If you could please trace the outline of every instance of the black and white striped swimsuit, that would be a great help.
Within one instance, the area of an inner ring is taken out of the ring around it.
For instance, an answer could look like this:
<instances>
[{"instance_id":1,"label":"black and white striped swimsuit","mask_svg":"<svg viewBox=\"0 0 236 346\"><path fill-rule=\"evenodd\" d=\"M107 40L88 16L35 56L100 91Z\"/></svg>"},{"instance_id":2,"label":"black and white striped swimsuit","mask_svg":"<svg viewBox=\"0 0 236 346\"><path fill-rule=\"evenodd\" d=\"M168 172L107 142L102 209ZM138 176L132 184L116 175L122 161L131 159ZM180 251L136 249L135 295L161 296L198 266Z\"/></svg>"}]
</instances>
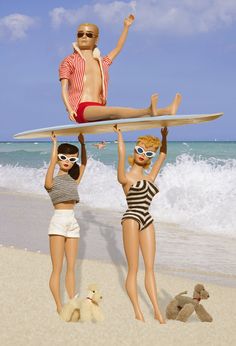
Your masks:
<instances>
[{"instance_id":1,"label":"black and white striped swimsuit","mask_svg":"<svg viewBox=\"0 0 236 346\"><path fill-rule=\"evenodd\" d=\"M155 184L147 180L140 180L131 186L126 196L128 207L122 218L121 223L126 219L132 219L136 220L139 224L139 229L140 231L144 229L152 223L153 219L148 210L150 205L153 198L159 191Z\"/></svg>"}]
</instances>

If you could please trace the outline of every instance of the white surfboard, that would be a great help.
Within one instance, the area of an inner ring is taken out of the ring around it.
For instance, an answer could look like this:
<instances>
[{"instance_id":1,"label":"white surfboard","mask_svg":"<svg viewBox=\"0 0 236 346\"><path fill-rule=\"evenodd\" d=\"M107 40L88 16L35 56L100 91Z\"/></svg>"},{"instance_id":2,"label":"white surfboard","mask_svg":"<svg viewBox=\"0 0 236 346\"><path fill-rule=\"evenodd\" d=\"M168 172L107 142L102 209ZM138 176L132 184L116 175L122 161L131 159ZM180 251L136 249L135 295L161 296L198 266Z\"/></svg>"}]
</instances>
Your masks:
<instances>
[{"instance_id":1,"label":"white surfboard","mask_svg":"<svg viewBox=\"0 0 236 346\"><path fill-rule=\"evenodd\" d=\"M46 138L51 136L52 130L58 136L64 136L79 135L80 133L87 134L95 134L102 133L113 132L113 126L117 123L118 128L124 131L132 131L145 129L156 128L185 125L188 124L197 124L203 122L211 121L223 115L223 113L215 113L213 114L203 114L181 115L171 115L163 116L147 117L137 118L121 119L101 121L92 122L79 124L75 123L67 125L49 127L22 132L15 135L14 136L15 139L25 139L42 138Z\"/></svg>"}]
</instances>

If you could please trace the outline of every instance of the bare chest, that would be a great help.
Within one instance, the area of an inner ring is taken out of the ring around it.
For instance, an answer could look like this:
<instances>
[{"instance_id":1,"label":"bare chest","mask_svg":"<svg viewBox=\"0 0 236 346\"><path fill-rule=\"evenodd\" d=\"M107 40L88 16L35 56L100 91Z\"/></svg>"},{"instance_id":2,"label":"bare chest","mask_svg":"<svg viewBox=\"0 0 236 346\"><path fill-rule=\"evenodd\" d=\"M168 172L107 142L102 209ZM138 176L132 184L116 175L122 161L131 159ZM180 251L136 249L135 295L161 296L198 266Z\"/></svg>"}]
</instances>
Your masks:
<instances>
[{"instance_id":1,"label":"bare chest","mask_svg":"<svg viewBox=\"0 0 236 346\"><path fill-rule=\"evenodd\" d=\"M85 64L85 78L88 79L92 79L90 78L97 79L101 79L101 71L98 60L92 59L91 60L87 60Z\"/></svg>"}]
</instances>

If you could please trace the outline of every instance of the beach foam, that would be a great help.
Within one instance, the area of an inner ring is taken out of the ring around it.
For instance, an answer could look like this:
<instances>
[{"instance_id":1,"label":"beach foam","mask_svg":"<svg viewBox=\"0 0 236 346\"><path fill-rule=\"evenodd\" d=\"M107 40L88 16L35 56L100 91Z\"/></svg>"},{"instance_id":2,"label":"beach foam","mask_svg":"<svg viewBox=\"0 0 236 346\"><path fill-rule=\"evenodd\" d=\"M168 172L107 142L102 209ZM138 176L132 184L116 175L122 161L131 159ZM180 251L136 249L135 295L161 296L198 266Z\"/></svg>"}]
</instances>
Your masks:
<instances>
[{"instance_id":1,"label":"beach foam","mask_svg":"<svg viewBox=\"0 0 236 346\"><path fill-rule=\"evenodd\" d=\"M187 229L226 235L236 237L236 218L235 214L236 206L236 189L235 185L236 177L236 159L230 159L221 160L214 158L204 159L188 153L177 156L175 163L167 163L162 170L156 181L161 193L153 200L152 213L159 222L165 222L177 224ZM93 158L89 158L85 174L79 188L82 204L92 207L122 211L126 210L126 203L122 188L117 182L117 175L115 167L111 165L107 165ZM8 164L0 166L0 186L13 190L26 193L33 193L38 195L47 196L44 186L44 180L47 168L46 162L41 168L29 168L18 165L14 166Z\"/></svg>"},{"instance_id":2,"label":"beach foam","mask_svg":"<svg viewBox=\"0 0 236 346\"><path fill-rule=\"evenodd\" d=\"M183 154L178 156L174 164L167 164L163 170L159 182L160 192L159 199L154 201L154 205L158 213L160 221L177 223L188 229L195 229L212 233L221 233L236 237L236 218L235 214L236 206L236 160L232 159L224 160L213 158L208 159L196 158L187 154Z\"/></svg>"}]
</instances>

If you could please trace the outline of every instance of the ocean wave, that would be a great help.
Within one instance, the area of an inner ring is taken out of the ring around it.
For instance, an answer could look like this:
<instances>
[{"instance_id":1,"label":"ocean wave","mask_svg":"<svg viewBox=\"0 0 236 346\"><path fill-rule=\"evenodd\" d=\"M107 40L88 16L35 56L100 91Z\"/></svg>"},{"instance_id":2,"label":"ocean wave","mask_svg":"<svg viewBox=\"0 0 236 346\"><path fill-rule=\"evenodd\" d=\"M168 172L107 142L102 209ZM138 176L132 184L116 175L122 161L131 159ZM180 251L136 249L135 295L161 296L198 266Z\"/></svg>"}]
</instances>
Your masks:
<instances>
[{"instance_id":1,"label":"ocean wave","mask_svg":"<svg viewBox=\"0 0 236 346\"><path fill-rule=\"evenodd\" d=\"M177 224L185 229L216 234L221 234L236 237L236 218L235 214L236 206L236 159L221 160L214 158L205 159L188 154L183 154L176 157L175 163L166 163L156 181L160 191L153 201L151 211L153 215L158 222L172 223ZM126 203L124 194L121 185L117 183L117 175L115 167L111 165L107 165L93 158L89 158L85 173L79 188L79 193L83 204L91 207L109 209L120 211L125 211L126 207ZM21 192L30 193L47 196L44 186L44 181L47 168L47 164L45 163L41 168L28 168L17 165L13 166L8 164L0 166L0 186Z\"/></svg>"},{"instance_id":2,"label":"ocean wave","mask_svg":"<svg viewBox=\"0 0 236 346\"><path fill-rule=\"evenodd\" d=\"M226 234L232 236L236 236L236 218L235 214L236 206L236 188L235 184L236 178L236 159L220 160L212 157L208 159L197 158L186 154L179 155L174 164L167 164L163 170L159 180L160 193L158 201L154 200L153 206L159 215L159 220L163 222L172 222L180 225L184 228L200 231L205 231L214 234Z\"/></svg>"}]
</instances>

